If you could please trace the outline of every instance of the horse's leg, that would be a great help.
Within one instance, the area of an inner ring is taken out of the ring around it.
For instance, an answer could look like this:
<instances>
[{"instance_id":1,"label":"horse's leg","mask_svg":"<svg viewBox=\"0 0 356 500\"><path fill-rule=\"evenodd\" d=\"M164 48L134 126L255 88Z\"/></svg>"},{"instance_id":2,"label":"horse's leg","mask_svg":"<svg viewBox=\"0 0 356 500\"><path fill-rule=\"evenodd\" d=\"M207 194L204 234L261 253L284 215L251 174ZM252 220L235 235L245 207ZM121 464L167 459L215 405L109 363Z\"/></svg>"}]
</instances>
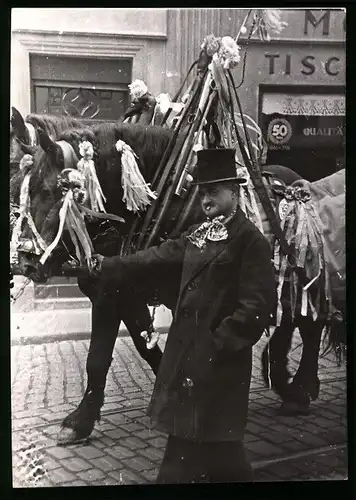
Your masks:
<instances>
[{"instance_id":1,"label":"horse's leg","mask_svg":"<svg viewBox=\"0 0 356 500\"><path fill-rule=\"evenodd\" d=\"M321 337L324 324L320 321L314 321L310 318L298 317L298 323L299 329L303 344L302 355L298 369L294 377L292 382L289 386L289 398L281 405L280 413L284 415L291 415L308 414L310 410L310 399L314 400L318 398L320 382L318 378L318 360Z\"/></svg>"},{"instance_id":2,"label":"horse's leg","mask_svg":"<svg viewBox=\"0 0 356 500\"><path fill-rule=\"evenodd\" d=\"M152 349L148 349L145 339L140 336L142 332L150 329L152 321L149 310L145 302L132 290L125 290L125 303L122 304L121 315L122 319L125 324L137 350L141 356L150 366L155 375L157 374L159 366L162 356L162 352L158 345L154 346Z\"/></svg>"},{"instance_id":3,"label":"horse's leg","mask_svg":"<svg viewBox=\"0 0 356 500\"><path fill-rule=\"evenodd\" d=\"M272 388L281 398L283 400L287 397L288 387L288 382L291 376L287 368L288 362L288 353L290 349L294 328L291 317L284 313L280 326L276 327L274 332L270 340L263 350L262 357L263 375L266 383L268 386L268 372L270 379Z\"/></svg>"},{"instance_id":4,"label":"horse's leg","mask_svg":"<svg viewBox=\"0 0 356 500\"><path fill-rule=\"evenodd\" d=\"M87 375L87 387L83 398L78 407L62 421L62 429L58 437L59 444L67 444L79 441L88 437L93 430L95 422L100 419L100 410L104 400L104 392L107 374L112 361L112 354L120 322L120 307L117 307L117 291L108 291L104 297L98 294L97 285L94 280L80 280L80 288L92 300L92 329L88 356L86 365Z\"/></svg>"},{"instance_id":5,"label":"horse's leg","mask_svg":"<svg viewBox=\"0 0 356 500\"><path fill-rule=\"evenodd\" d=\"M293 385L300 387L308 394L312 400L316 400L319 394L320 382L318 376L318 364L320 345L324 322L319 320L313 321L312 318L306 317L300 317L298 320L299 331L303 342L303 346L302 355L299 366L293 380Z\"/></svg>"}]
</instances>

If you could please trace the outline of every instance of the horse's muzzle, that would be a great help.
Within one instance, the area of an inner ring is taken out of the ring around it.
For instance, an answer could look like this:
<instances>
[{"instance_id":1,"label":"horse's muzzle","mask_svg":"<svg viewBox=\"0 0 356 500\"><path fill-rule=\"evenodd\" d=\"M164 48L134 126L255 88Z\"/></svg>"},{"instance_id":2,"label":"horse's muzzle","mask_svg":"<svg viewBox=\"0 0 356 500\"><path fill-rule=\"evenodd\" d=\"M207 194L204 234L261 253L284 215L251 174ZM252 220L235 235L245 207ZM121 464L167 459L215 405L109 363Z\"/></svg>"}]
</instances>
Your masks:
<instances>
[{"instance_id":1,"label":"horse's muzzle","mask_svg":"<svg viewBox=\"0 0 356 500\"><path fill-rule=\"evenodd\" d=\"M25 252L18 252L18 268L21 274L30 279L36 283L45 283L48 278L48 274L45 268L39 261L39 256Z\"/></svg>"}]
</instances>

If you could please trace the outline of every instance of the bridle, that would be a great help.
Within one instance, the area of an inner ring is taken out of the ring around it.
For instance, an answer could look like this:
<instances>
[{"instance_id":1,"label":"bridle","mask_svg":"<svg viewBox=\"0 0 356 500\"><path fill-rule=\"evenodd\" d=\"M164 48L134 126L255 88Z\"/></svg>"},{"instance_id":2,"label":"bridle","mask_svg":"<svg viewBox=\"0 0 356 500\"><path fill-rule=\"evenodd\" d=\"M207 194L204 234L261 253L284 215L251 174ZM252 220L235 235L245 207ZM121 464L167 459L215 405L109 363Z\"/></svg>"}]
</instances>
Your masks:
<instances>
[{"instance_id":1,"label":"bridle","mask_svg":"<svg viewBox=\"0 0 356 500\"><path fill-rule=\"evenodd\" d=\"M11 245L12 254L24 251L34 253L41 256L39 263L43 265L55 249L61 239L64 248L71 260L74 260L61 236L66 225L75 248L77 258L81 262L81 256L80 245L84 253L89 268L91 264L91 255L93 251L93 246L85 225L84 216L86 214L102 219L109 219L124 222L123 219L115 215L95 212L81 204L75 192L78 185L68 183L64 188L63 183L61 176L64 172L69 173L68 178L71 172L81 175L76 168L78 161L78 157L70 143L63 140L59 140L54 143L62 149L64 168L58 178L58 186L62 188L62 205L59 211L59 218L60 220L58 232L53 241L48 245L42 238L37 230L30 211L29 183L31 176L31 170L27 171L21 186L20 201L20 215L15 225L12 236ZM23 219L27 219L29 227L32 233L32 237L25 240L19 241ZM33 160L31 156L31 161L28 157L26 166L22 159L20 163L20 168L24 169L33 164Z\"/></svg>"}]
</instances>

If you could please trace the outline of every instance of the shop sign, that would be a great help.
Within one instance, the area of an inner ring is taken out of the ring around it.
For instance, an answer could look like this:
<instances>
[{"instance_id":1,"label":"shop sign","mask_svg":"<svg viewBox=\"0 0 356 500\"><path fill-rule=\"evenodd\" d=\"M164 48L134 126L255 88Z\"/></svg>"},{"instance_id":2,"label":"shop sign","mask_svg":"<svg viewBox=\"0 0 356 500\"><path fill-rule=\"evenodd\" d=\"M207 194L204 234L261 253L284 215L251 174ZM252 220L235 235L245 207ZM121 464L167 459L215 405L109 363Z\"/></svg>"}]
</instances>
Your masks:
<instances>
[{"instance_id":1,"label":"shop sign","mask_svg":"<svg viewBox=\"0 0 356 500\"><path fill-rule=\"evenodd\" d=\"M313 127L308 127L303 129L303 134L306 136L343 136L344 134L343 128L342 126L338 126L336 127L319 128Z\"/></svg>"},{"instance_id":2,"label":"shop sign","mask_svg":"<svg viewBox=\"0 0 356 500\"><path fill-rule=\"evenodd\" d=\"M286 144L290 139L292 135L292 129L291 125L289 121L283 118L276 118L271 120L268 126L267 135L268 142L280 146Z\"/></svg>"}]
</instances>

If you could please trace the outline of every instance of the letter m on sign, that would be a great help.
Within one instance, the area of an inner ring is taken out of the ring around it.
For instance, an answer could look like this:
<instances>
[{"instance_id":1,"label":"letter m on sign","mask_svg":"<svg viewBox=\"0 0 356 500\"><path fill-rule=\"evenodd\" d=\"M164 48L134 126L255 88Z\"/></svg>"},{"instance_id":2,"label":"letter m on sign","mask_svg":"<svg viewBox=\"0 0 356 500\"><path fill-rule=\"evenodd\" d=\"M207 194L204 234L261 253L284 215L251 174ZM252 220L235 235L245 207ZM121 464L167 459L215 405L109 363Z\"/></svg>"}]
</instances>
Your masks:
<instances>
[{"instance_id":1,"label":"letter m on sign","mask_svg":"<svg viewBox=\"0 0 356 500\"><path fill-rule=\"evenodd\" d=\"M317 19L311 10L306 10L305 13L304 34L307 35L308 33L308 29L309 23L313 25L315 29L319 24L323 23L323 29L322 34L325 35L329 35L330 19L330 10L327 11L322 14L319 19Z\"/></svg>"}]
</instances>

